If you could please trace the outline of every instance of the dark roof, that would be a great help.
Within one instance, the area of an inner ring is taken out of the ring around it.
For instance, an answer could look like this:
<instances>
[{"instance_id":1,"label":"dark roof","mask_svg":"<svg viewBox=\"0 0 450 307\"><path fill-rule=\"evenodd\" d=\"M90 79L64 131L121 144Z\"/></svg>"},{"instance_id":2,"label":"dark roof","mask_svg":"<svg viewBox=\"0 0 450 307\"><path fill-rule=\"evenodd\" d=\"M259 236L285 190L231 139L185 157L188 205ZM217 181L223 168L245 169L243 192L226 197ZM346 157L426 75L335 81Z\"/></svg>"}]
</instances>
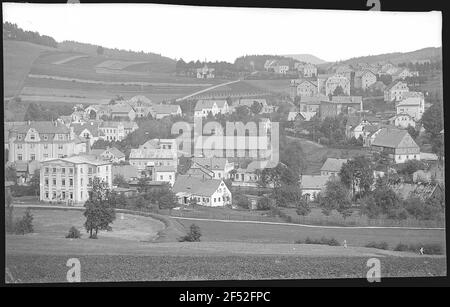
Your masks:
<instances>
[{"instance_id":1,"label":"dark roof","mask_svg":"<svg viewBox=\"0 0 450 307\"><path fill-rule=\"evenodd\" d=\"M35 122L26 123L22 125L18 125L13 127L14 128L10 129L18 133L27 133L31 128L35 129L38 133L45 134L54 134L59 133L63 134L68 133L70 132L69 128L63 124L59 122L45 121L33 121Z\"/></svg>"},{"instance_id":2,"label":"dark roof","mask_svg":"<svg viewBox=\"0 0 450 307\"><path fill-rule=\"evenodd\" d=\"M339 172L344 164L347 163L347 159L329 158L327 158L321 169L321 171L326 171Z\"/></svg>"},{"instance_id":3,"label":"dark roof","mask_svg":"<svg viewBox=\"0 0 450 307\"><path fill-rule=\"evenodd\" d=\"M376 136L373 142L372 143L373 146L378 146L392 148L397 148L406 136L412 139L411 137L406 130L390 128L382 128L381 130ZM412 141L415 143L413 140Z\"/></svg>"},{"instance_id":4,"label":"dark roof","mask_svg":"<svg viewBox=\"0 0 450 307\"><path fill-rule=\"evenodd\" d=\"M180 175L176 180L172 190L176 193L180 193L181 192L208 197L209 197L218 189L220 185L223 181L215 179L204 179L192 176L186 175Z\"/></svg>"}]
</instances>

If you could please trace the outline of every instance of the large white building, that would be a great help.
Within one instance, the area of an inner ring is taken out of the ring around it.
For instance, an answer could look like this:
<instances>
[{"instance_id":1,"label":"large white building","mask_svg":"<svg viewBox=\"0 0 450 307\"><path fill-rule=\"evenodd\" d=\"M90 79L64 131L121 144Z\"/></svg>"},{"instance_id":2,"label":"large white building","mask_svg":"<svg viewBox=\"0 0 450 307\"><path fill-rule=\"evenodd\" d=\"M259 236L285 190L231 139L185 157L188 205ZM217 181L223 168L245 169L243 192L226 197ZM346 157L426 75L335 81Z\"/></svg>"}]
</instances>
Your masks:
<instances>
[{"instance_id":1,"label":"large white building","mask_svg":"<svg viewBox=\"0 0 450 307\"><path fill-rule=\"evenodd\" d=\"M124 121L123 122L117 121L106 121L101 123L99 129L101 133L101 138L107 141L120 141L124 139L128 134L138 129L138 126L136 122Z\"/></svg>"},{"instance_id":2,"label":"large white building","mask_svg":"<svg viewBox=\"0 0 450 307\"><path fill-rule=\"evenodd\" d=\"M147 167L170 166L177 170L178 162L178 153L176 141L175 139L153 139L148 141L136 149L131 149L129 157L129 161L132 166L136 167L140 171L144 171Z\"/></svg>"},{"instance_id":3,"label":"large white building","mask_svg":"<svg viewBox=\"0 0 450 307\"><path fill-rule=\"evenodd\" d=\"M46 202L60 202L77 205L83 205L85 201L89 199L89 193L91 188L92 180L96 177L108 184L108 187L112 187L112 176L111 174L112 166L111 162L100 160L91 159L84 156L74 156L67 158L50 159L42 162L40 173L40 200Z\"/></svg>"},{"instance_id":4,"label":"large white building","mask_svg":"<svg viewBox=\"0 0 450 307\"><path fill-rule=\"evenodd\" d=\"M43 121L38 122L25 122L22 124L10 127L8 133L8 161L12 162L19 161L32 161L34 160L41 161L52 158L60 158L67 157L81 153L86 152L87 141L77 136L66 126L59 122Z\"/></svg>"},{"instance_id":5,"label":"large white building","mask_svg":"<svg viewBox=\"0 0 450 307\"><path fill-rule=\"evenodd\" d=\"M226 100L198 100L198 101L195 107L194 116L197 117L207 117L210 112L213 116L215 116L220 113L221 114L225 114L229 112L229 106Z\"/></svg>"},{"instance_id":6,"label":"large white building","mask_svg":"<svg viewBox=\"0 0 450 307\"><path fill-rule=\"evenodd\" d=\"M334 95L334 91L335 91L337 87L341 87L345 95L350 95L350 79L342 74L335 74L327 79L325 83L325 93L327 96L330 95Z\"/></svg>"},{"instance_id":7,"label":"large white building","mask_svg":"<svg viewBox=\"0 0 450 307\"><path fill-rule=\"evenodd\" d=\"M410 116L416 121L420 120L422 116L425 111L425 103L423 94L419 92L408 92L403 94L403 99L399 102L398 102L396 106L397 114L407 114Z\"/></svg>"},{"instance_id":8,"label":"large white building","mask_svg":"<svg viewBox=\"0 0 450 307\"><path fill-rule=\"evenodd\" d=\"M405 93L410 91L409 90L409 89L406 82L400 81L398 81L400 80L392 82L389 86L387 86L384 92L384 100L385 102L400 101L402 100Z\"/></svg>"}]
</instances>

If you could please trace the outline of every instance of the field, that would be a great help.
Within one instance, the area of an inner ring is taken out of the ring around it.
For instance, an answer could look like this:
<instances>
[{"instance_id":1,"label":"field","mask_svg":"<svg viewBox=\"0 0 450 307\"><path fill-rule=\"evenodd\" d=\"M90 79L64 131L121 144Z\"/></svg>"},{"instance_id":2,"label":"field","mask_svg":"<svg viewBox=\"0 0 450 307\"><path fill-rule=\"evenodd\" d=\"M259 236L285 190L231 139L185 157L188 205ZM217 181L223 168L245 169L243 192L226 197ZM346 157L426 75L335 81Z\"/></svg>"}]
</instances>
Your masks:
<instances>
[{"instance_id":1,"label":"field","mask_svg":"<svg viewBox=\"0 0 450 307\"><path fill-rule=\"evenodd\" d=\"M5 97L19 96L23 102L37 102L45 105L49 103L91 104L107 102L118 94L128 99L136 95L144 95L156 102L166 101L185 96L224 81L219 79L204 80L177 76L174 73L174 61L153 56L145 60L145 55L132 59L67 50L49 48L24 42L6 40L4 44L4 61L5 65L4 76ZM19 109L13 101L5 111L9 119L18 121L23 120L24 111Z\"/></svg>"},{"instance_id":2,"label":"field","mask_svg":"<svg viewBox=\"0 0 450 307\"><path fill-rule=\"evenodd\" d=\"M406 242L435 242L444 240L445 234L439 231L357 230L317 229L284 225L261 225L245 223L226 223L211 221L172 220L182 228L186 229L193 223L199 224L203 233L202 242L179 242L174 238L169 241L158 243L155 239L168 225L152 218L125 214L123 220L119 212L111 232L100 232L98 240L88 239L84 231L81 239L69 239L63 238L71 225L81 228L84 220L80 211L62 210L41 210L33 209L35 232L29 235L6 235L6 278L8 282L65 282L68 259L76 257L81 261L81 281L128 281L155 280L268 279L365 277L367 258L378 257L382 263L382 277L393 276L445 276L445 258L441 256L420 256L414 253L374 249L356 246L373 240L394 242L394 238ZM308 235L312 237L333 236L340 240L345 238L349 244L349 248L292 243ZM24 208L15 208L14 216L22 216Z\"/></svg>"},{"instance_id":3,"label":"field","mask_svg":"<svg viewBox=\"0 0 450 307\"><path fill-rule=\"evenodd\" d=\"M15 41L4 41L3 46L4 79L4 97L10 97L20 93L21 88L33 62L40 54L49 50L55 50L52 48L33 44L25 42Z\"/></svg>"},{"instance_id":4,"label":"field","mask_svg":"<svg viewBox=\"0 0 450 307\"><path fill-rule=\"evenodd\" d=\"M280 93L286 95L290 95L290 80L285 79L287 80L245 80L245 82L249 84L263 89L266 91L268 91L276 93Z\"/></svg>"},{"instance_id":5,"label":"field","mask_svg":"<svg viewBox=\"0 0 450 307\"><path fill-rule=\"evenodd\" d=\"M367 270L366 263L369 257L303 257L281 256L194 256L122 256L118 255L86 256L79 256L74 254L69 257L77 257L81 263L81 282L106 281L178 281L207 280L294 279L343 278L365 278ZM12 277L9 281L24 282L66 282L68 256L16 255L7 255L7 261L8 269ZM389 277L446 276L445 258L408 258L386 257L381 260L381 278Z\"/></svg>"}]
</instances>

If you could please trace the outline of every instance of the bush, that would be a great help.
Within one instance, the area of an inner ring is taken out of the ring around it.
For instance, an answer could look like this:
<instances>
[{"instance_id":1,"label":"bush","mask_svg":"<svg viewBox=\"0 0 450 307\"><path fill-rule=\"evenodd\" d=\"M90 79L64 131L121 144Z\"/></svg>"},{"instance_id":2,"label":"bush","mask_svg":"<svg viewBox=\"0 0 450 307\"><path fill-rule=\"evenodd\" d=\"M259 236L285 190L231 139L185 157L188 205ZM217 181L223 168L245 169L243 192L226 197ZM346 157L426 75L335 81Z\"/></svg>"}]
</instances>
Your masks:
<instances>
[{"instance_id":1,"label":"bush","mask_svg":"<svg viewBox=\"0 0 450 307\"><path fill-rule=\"evenodd\" d=\"M266 197L261 197L263 198L259 198L257 204L257 209L260 210L269 210L270 208L270 202L268 198Z\"/></svg>"},{"instance_id":2,"label":"bush","mask_svg":"<svg viewBox=\"0 0 450 307\"><path fill-rule=\"evenodd\" d=\"M251 204L249 200L246 196L238 194L234 197L233 196L233 201L236 205L237 206L244 209L249 209L251 206Z\"/></svg>"},{"instance_id":3,"label":"bush","mask_svg":"<svg viewBox=\"0 0 450 307\"><path fill-rule=\"evenodd\" d=\"M189 233L185 236L180 238L179 241L180 242L199 242L202 234L201 233L200 227L195 224L190 225L190 229Z\"/></svg>"},{"instance_id":4,"label":"bush","mask_svg":"<svg viewBox=\"0 0 450 307\"><path fill-rule=\"evenodd\" d=\"M394 249L394 251L409 251L409 246L407 244L399 243Z\"/></svg>"},{"instance_id":5,"label":"bush","mask_svg":"<svg viewBox=\"0 0 450 307\"><path fill-rule=\"evenodd\" d=\"M67 233L66 238L72 238L76 239L81 238L81 234L79 230L74 226L72 226L69 230L68 235Z\"/></svg>"},{"instance_id":6,"label":"bush","mask_svg":"<svg viewBox=\"0 0 450 307\"><path fill-rule=\"evenodd\" d=\"M24 215L21 219L17 219L14 226L14 231L16 234L20 234L24 235L25 234L34 232L32 221L33 221L33 217L29 209L27 209Z\"/></svg>"},{"instance_id":7,"label":"bush","mask_svg":"<svg viewBox=\"0 0 450 307\"><path fill-rule=\"evenodd\" d=\"M389 247L387 242L371 242L364 246L370 248L375 248L380 249L387 250Z\"/></svg>"},{"instance_id":8,"label":"bush","mask_svg":"<svg viewBox=\"0 0 450 307\"><path fill-rule=\"evenodd\" d=\"M399 243L394 250L397 251L408 251L416 253L419 253L421 248L423 248L424 252L424 254L429 255L442 255L443 253L443 249L441 245L436 243L424 244L418 243L420 244L414 244L406 245L408 244Z\"/></svg>"},{"instance_id":9,"label":"bush","mask_svg":"<svg viewBox=\"0 0 450 307\"><path fill-rule=\"evenodd\" d=\"M323 237L320 239L312 239L308 237L304 240L299 240L295 241L295 243L300 244L316 244L323 245L336 246L340 246L341 244L334 238L329 238Z\"/></svg>"}]
</instances>

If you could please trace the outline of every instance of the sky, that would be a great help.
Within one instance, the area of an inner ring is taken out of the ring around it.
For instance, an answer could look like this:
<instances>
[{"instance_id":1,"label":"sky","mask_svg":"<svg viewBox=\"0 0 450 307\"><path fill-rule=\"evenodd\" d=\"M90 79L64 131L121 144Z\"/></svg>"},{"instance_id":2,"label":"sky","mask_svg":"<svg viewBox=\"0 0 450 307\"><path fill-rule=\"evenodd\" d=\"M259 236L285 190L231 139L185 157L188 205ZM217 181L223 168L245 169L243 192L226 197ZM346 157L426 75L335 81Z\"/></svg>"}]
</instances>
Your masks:
<instances>
[{"instance_id":1,"label":"sky","mask_svg":"<svg viewBox=\"0 0 450 307\"><path fill-rule=\"evenodd\" d=\"M337 61L359 56L373 55L392 52L406 52L428 47L440 47L442 42L442 18L440 12L403 12L345 11L289 9L246 8L225 8L144 4L39 4L3 3L3 20L15 23L21 28L51 36L58 41L71 40L114 48L157 53L175 59L191 60L224 61L233 62L239 56L257 54L312 54L326 61Z\"/></svg>"}]
</instances>

